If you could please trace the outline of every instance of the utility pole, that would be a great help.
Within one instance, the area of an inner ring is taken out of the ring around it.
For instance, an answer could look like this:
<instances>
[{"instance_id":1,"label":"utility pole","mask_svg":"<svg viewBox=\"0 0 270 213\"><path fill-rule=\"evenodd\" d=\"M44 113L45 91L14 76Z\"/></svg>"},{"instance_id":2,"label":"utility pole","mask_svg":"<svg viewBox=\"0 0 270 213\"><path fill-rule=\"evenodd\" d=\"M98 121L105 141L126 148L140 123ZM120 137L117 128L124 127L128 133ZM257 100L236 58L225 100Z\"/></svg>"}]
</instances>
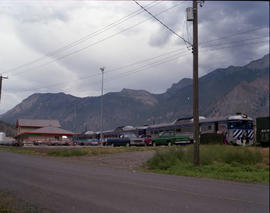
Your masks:
<instances>
[{"instance_id":1,"label":"utility pole","mask_svg":"<svg viewBox=\"0 0 270 213\"><path fill-rule=\"evenodd\" d=\"M100 68L102 75L102 80L101 95L101 113L100 111L101 115L101 122L100 120L101 124L101 130L100 139L102 143L103 141L103 87L104 73L105 67L101 67L103 68Z\"/></svg>"},{"instance_id":2,"label":"utility pole","mask_svg":"<svg viewBox=\"0 0 270 213\"><path fill-rule=\"evenodd\" d=\"M200 142L199 131L199 109L198 111L199 105L199 100L198 79L198 13L197 0L193 0L193 7L191 8L187 8L187 21L193 21L193 43L192 47L193 59L193 131L194 151L194 156L193 161L194 165L198 165L200 164L199 153L199 146ZM200 1L200 6L202 7L204 2L205 1Z\"/></svg>"},{"instance_id":3,"label":"utility pole","mask_svg":"<svg viewBox=\"0 0 270 213\"><path fill-rule=\"evenodd\" d=\"M1 73L0 78L0 101L1 101L2 87L2 80L4 79L8 79L8 77L3 77Z\"/></svg>"},{"instance_id":4,"label":"utility pole","mask_svg":"<svg viewBox=\"0 0 270 213\"><path fill-rule=\"evenodd\" d=\"M193 0L193 49L192 47L193 55L193 111L194 139L194 165L198 165L200 164L199 153L199 115L198 108L199 104L198 95L199 92L198 87L198 26L197 7L197 1Z\"/></svg>"}]
</instances>

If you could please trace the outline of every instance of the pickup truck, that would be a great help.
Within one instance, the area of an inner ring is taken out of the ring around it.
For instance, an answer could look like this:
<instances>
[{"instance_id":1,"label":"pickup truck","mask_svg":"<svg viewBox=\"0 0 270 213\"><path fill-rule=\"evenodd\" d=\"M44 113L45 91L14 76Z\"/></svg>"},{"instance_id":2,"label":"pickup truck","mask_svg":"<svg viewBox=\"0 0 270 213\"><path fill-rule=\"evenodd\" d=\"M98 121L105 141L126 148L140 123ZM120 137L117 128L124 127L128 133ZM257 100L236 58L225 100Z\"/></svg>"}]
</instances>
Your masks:
<instances>
[{"instance_id":1,"label":"pickup truck","mask_svg":"<svg viewBox=\"0 0 270 213\"><path fill-rule=\"evenodd\" d=\"M140 138L135 135L136 134L130 133L121 134L119 138L108 138L104 144L104 145L111 146L123 146L140 145L145 145L144 140L143 138Z\"/></svg>"},{"instance_id":2,"label":"pickup truck","mask_svg":"<svg viewBox=\"0 0 270 213\"><path fill-rule=\"evenodd\" d=\"M160 145L166 145L170 146L174 144L182 144L191 143L191 138L190 140L189 136L177 136L174 131L167 131L165 132L161 132L157 138L152 139L152 144L153 146Z\"/></svg>"}]
</instances>

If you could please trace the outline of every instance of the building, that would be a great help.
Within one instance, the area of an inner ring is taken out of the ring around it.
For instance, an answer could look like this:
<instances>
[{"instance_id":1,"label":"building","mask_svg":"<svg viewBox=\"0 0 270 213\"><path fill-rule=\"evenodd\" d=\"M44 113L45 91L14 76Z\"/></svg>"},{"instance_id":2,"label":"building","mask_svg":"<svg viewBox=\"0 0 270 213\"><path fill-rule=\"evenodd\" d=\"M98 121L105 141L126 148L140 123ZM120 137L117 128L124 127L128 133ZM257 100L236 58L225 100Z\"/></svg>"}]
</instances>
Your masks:
<instances>
[{"instance_id":1,"label":"building","mask_svg":"<svg viewBox=\"0 0 270 213\"><path fill-rule=\"evenodd\" d=\"M20 144L33 143L37 142L40 143L51 143L65 141L71 141L73 138L74 133L70 131L62 129L60 124L58 120L47 120L25 119L18 119L16 123L17 133L16 137L15 137Z\"/></svg>"}]
</instances>

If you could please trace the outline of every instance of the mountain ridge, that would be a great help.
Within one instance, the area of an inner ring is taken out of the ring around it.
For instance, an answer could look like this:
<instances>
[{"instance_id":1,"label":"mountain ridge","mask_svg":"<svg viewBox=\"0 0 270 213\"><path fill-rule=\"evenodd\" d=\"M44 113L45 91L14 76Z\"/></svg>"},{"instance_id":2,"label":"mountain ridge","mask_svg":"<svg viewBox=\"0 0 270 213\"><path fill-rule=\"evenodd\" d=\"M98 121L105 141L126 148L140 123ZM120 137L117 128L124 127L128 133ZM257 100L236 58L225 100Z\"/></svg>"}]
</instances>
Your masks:
<instances>
[{"instance_id":1,"label":"mountain ridge","mask_svg":"<svg viewBox=\"0 0 270 213\"><path fill-rule=\"evenodd\" d=\"M219 68L199 78L199 109L200 115L207 116L222 116L228 114L232 114L238 111L244 111L251 116L269 115L269 96L266 92L269 87L269 54L260 59L252 61L244 66L230 66L226 68ZM103 98L104 104L104 129L110 129L125 125L140 125L165 122L170 122L178 118L192 115L192 79L184 78L174 84L163 93L159 94L153 94L145 90L134 90L125 88L118 92L106 93ZM63 93L36 93L23 100L22 102L4 114L1 119L10 123L15 123L17 118L58 119L64 128L74 131L82 131L86 129L95 130L100 130L100 96L83 98L77 97ZM243 103L247 100L250 102L248 105Z\"/></svg>"}]
</instances>

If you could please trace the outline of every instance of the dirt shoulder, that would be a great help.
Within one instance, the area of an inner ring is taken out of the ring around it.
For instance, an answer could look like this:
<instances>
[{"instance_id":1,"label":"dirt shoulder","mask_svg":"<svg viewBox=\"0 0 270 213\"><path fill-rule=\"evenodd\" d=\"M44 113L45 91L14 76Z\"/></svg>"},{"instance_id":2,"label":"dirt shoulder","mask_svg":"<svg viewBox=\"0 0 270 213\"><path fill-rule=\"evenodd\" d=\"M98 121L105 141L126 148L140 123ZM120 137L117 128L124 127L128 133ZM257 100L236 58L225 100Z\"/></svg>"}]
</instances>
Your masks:
<instances>
[{"instance_id":1,"label":"dirt shoulder","mask_svg":"<svg viewBox=\"0 0 270 213\"><path fill-rule=\"evenodd\" d=\"M112 168L134 170L140 168L145 162L155 154L156 150L153 150L153 147L132 147L128 148L124 147L111 148L103 147L49 147L45 146L33 147L5 147L1 146L0 150L14 152L24 154L32 154L37 156L44 157L54 158L55 160L59 160L77 163L81 163L101 167L107 167ZM51 151L65 151L63 152L75 151L73 150L85 151L85 155L81 156L70 156L66 157L60 156L50 156L47 154ZM158 149L163 149L161 148L155 148Z\"/></svg>"},{"instance_id":2,"label":"dirt shoulder","mask_svg":"<svg viewBox=\"0 0 270 213\"><path fill-rule=\"evenodd\" d=\"M88 156L76 157L68 158L64 159L73 162L83 163L95 166L102 167L107 167L111 168L122 169L135 170L143 166L144 163L155 154L155 150L151 150L147 151L143 151L125 152L110 154L94 156Z\"/></svg>"}]
</instances>

